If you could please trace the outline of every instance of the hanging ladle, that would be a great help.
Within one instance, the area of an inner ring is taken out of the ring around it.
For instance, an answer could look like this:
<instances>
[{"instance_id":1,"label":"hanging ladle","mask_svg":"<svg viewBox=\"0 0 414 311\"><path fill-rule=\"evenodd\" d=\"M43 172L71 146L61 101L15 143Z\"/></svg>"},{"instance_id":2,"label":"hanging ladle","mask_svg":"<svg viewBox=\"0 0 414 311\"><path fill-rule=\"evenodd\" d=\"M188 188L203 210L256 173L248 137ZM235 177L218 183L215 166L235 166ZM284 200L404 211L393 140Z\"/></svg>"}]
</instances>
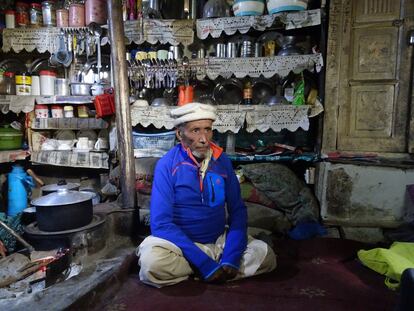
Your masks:
<instances>
[{"instance_id":1,"label":"hanging ladle","mask_svg":"<svg viewBox=\"0 0 414 311\"><path fill-rule=\"evenodd\" d=\"M89 26L89 30L90 32L94 37L97 47L97 77L95 82L93 86L91 87L92 95L99 95L103 93L103 87L100 80L100 72L102 67L101 52L100 38L102 34L102 29L99 25L95 23L91 23Z\"/></svg>"}]
</instances>

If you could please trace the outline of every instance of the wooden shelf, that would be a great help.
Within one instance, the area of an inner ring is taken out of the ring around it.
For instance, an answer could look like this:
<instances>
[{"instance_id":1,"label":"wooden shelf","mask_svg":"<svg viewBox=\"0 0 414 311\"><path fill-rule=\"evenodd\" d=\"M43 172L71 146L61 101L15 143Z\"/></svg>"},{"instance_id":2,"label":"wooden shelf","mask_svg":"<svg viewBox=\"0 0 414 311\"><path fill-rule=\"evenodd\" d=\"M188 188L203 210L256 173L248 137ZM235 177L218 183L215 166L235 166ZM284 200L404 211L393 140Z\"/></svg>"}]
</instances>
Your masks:
<instances>
[{"instance_id":1,"label":"wooden shelf","mask_svg":"<svg viewBox=\"0 0 414 311\"><path fill-rule=\"evenodd\" d=\"M38 130L51 130L66 129L70 130L91 129L105 129L109 126L107 122L102 119L90 118L43 118L37 118L32 120L30 128Z\"/></svg>"},{"instance_id":2,"label":"wooden shelf","mask_svg":"<svg viewBox=\"0 0 414 311\"><path fill-rule=\"evenodd\" d=\"M5 163L14 162L17 160L23 160L30 155L30 152L26 150L22 150L21 149L17 150L6 150L0 151L0 163Z\"/></svg>"},{"instance_id":3,"label":"wooden shelf","mask_svg":"<svg viewBox=\"0 0 414 311\"><path fill-rule=\"evenodd\" d=\"M108 153L104 152L89 151L89 152L61 151L33 151L31 155L31 161L36 164L52 165L56 166L73 167L85 168L98 169L109 169L109 157Z\"/></svg>"}]
</instances>

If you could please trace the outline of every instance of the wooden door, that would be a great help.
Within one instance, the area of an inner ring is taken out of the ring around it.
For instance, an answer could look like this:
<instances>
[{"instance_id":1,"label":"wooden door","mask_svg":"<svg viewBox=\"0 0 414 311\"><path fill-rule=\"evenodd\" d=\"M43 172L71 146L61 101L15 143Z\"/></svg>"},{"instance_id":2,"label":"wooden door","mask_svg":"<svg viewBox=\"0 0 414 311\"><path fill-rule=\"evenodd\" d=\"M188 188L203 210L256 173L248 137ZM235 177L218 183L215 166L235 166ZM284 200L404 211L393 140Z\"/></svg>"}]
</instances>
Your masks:
<instances>
[{"instance_id":1,"label":"wooden door","mask_svg":"<svg viewBox=\"0 0 414 311\"><path fill-rule=\"evenodd\" d=\"M325 103L326 112L323 140L323 151L335 150L392 153L408 153L409 139L407 133L410 126L410 110L411 100L409 91L412 49L408 45L407 39L409 28L413 26L412 20L414 4L413 0L334 0L330 2Z\"/></svg>"}]
</instances>

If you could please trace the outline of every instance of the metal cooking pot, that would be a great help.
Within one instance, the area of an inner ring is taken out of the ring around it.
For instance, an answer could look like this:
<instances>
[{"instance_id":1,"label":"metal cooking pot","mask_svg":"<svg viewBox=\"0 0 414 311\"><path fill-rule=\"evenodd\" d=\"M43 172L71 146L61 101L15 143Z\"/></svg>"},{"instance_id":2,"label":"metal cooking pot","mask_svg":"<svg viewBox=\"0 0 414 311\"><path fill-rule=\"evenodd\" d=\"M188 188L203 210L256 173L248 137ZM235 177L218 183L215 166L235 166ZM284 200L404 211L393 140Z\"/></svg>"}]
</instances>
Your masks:
<instances>
[{"instance_id":1,"label":"metal cooking pot","mask_svg":"<svg viewBox=\"0 0 414 311\"><path fill-rule=\"evenodd\" d=\"M91 88L93 84L87 83L71 83L70 85L71 91L71 95L76 96L90 96L91 94Z\"/></svg>"},{"instance_id":2,"label":"metal cooking pot","mask_svg":"<svg viewBox=\"0 0 414 311\"><path fill-rule=\"evenodd\" d=\"M65 189L75 191L79 190L80 184L76 183L67 183L66 180L62 180L64 179L60 180L55 184L52 184L41 187L42 194L43 196L51 193L56 192L62 189Z\"/></svg>"},{"instance_id":3,"label":"metal cooking pot","mask_svg":"<svg viewBox=\"0 0 414 311\"><path fill-rule=\"evenodd\" d=\"M93 214L92 193L86 193L75 191L70 191L66 189L61 189L56 192L32 200L31 204L36 207L36 217L39 229L43 231L63 231L82 227L88 225L92 220Z\"/></svg>"}]
</instances>

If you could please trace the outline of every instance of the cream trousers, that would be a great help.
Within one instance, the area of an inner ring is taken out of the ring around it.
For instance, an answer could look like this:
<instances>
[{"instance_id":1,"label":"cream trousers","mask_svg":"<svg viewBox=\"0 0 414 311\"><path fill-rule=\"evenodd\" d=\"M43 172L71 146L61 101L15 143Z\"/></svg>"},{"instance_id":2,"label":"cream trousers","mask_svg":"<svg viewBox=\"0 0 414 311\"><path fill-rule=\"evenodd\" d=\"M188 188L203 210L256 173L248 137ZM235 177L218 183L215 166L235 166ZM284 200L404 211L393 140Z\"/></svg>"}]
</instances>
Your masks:
<instances>
[{"instance_id":1,"label":"cream trousers","mask_svg":"<svg viewBox=\"0 0 414 311\"><path fill-rule=\"evenodd\" d=\"M173 285L188 279L194 272L188 262L184 257L181 250L174 244L164 239L152 236L148 236L138 247L136 251L139 261L140 268L139 277L142 282L159 288L164 286ZM276 268L276 256L272 249L264 242L248 235L248 243L241 260L239 272L234 280L272 271ZM224 234L217 239L216 244L205 244L195 243L200 249L213 259L218 261L223 251L225 238Z\"/></svg>"}]
</instances>

